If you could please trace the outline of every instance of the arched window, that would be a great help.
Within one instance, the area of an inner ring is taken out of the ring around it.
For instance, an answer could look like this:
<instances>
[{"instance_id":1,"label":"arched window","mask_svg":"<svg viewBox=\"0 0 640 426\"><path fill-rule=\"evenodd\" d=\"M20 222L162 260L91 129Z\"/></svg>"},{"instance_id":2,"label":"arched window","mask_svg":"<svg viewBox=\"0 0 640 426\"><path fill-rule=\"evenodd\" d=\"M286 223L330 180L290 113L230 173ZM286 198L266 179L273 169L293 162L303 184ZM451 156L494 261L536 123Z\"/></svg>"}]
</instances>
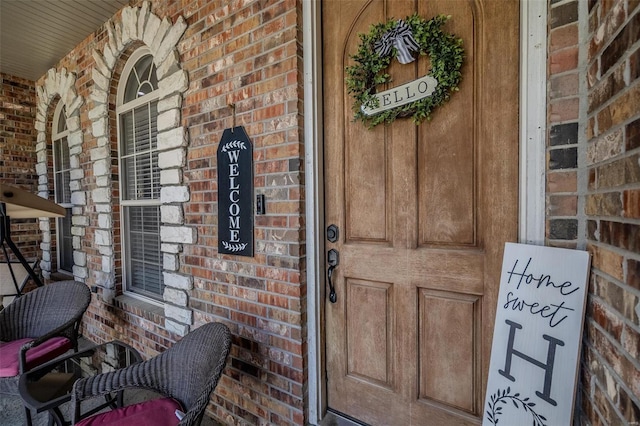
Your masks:
<instances>
[{"instance_id":1,"label":"arched window","mask_svg":"<svg viewBox=\"0 0 640 426\"><path fill-rule=\"evenodd\" d=\"M123 277L124 290L162 301L163 288L162 259L160 249L160 171L158 165L157 136L157 107L159 92L155 66L147 48L140 48L132 54L125 66L118 88L117 104L119 159L120 205Z\"/></svg>"},{"instance_id":2,"label":"arched window","mask_svg":"<svg viewBox=\"0 0 640 426\"><path fill-rule=\"evenodd\" d=\"M72 211L70 181L70 156L68 142L68 132L66 121L66 112L62 102L58 102L53 118L52 135L54 166L54 184L55 202L66 208L66 216L62 218L57 218L56 234L57 242L57 263L59 272L72 273L73 265L73 238L71 232Z\"/></svg>"}]
</instances>

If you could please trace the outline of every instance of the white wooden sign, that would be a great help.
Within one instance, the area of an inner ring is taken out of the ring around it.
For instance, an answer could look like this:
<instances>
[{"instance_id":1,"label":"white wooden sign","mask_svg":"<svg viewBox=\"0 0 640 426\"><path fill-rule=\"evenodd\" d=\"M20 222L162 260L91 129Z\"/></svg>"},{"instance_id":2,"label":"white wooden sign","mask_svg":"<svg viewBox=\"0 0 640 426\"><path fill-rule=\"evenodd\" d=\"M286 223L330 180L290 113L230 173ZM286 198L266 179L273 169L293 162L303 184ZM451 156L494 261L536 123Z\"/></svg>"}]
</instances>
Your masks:
<instances>
[{"instance_id":1,"label":"white wooden sign","mask_svg":"<svg viewBox=\"0 0 640 426\"><path fill-rule=\"evenodd\" d=\"M374 108L368 108L363 105L361 108L364 114L370 116L386 110L417 101L431 95L439 83L434 77L428 75L392 89L381 92L374 95L378 100L378 107Z\"/></svg>"},{"instance_id":2,"label":"white wooden sign","mask_svg":"<svg viewBox=\"0 0 640 426\"><path fill-rule=\"evenodd\" d=\"M572 418L587 290L590 259L588 252L521 244L507 243L505 247L484 410L483 426L499 425L570 426Z\"/></svg>"}]
</instances>

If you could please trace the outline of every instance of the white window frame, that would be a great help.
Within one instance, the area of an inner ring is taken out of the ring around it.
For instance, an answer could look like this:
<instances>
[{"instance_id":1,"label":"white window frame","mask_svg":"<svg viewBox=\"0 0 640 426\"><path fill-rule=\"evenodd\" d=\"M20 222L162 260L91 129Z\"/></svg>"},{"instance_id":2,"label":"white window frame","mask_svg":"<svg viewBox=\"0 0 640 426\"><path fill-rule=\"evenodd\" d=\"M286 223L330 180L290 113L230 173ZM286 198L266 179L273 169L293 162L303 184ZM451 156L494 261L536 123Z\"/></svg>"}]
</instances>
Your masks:
<instances>
[{"instance_id":1,"label":"white window frame","mask_svg":"<svg viewBox=\"0 0 640 426\"><path fill-rule=\"evenodd\" d=\"M147 55L151 55L149 48L145 46L139 48L131 54L125 65L117 88L116 103L117 140L118 154L118 170L119 176L123 175L121 132L121 115L133 110L138 107L160 99L160 93L159 89L128 102L123 106L126 87L128 79L136 64L141 58ZM131 268L127 251L128 247L127 239L129 234L128 229L129 225L126 219L125 211L125 207L132 206L146 207L149 206L160 206L161 202L160 198L152 200L141 200L131 201L123 199L124 189L122 179L118 180L120 200L119 206L120 210L121 255L122 273L122 285L123 293L129 296L140 299L159 306L163 306L163 294L157 294L158 299L129 289L129 272ZM159 251L160 264L162 268L162 255Z\"/></svg>"},{"instance_id":2,"label":"white window frame","mask_svg":"<svg viewBox=\"0 0 640 426\"><path fill-rule=\"evenodd\" d=\"M70 132L66 124L66 117L63 116L64 106L63 102L59 101L54 112L52 124L51 138L52 144L51 144L53 156L53 177L54 195L56 203L68 210L72 209L73 205L71 202L62 202L58 201L58 193L57 174L66 171L70 172L71 168L64 170L57 170L57 155L55 147L57 142L63 139L60 143L66 143L68 149L68 137ZM57 272L68 275L73 275L73 258L72 261L71 270L67 270L61 269L62 259L62 241L65 236L61 234L63 229L61 221L65 218L58 218L56 221L56 257L57 261L56 268ZM59 132L58 127L61 119L65 119L65 130Z\"/></svg>"}]
</instances>

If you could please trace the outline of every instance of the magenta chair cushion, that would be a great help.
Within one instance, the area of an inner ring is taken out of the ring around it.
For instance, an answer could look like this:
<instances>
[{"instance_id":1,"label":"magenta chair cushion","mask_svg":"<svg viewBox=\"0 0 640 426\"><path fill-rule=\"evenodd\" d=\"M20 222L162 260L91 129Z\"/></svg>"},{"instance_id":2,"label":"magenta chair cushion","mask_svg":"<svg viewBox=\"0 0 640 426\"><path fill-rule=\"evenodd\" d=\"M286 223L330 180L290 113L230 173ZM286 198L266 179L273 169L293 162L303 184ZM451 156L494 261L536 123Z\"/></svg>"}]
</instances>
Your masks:
<instances>
[{"instance_id":1,"label":"magenta chair cushion","mask_svg":"<svg viewBox=\"0 0 640 426\"><path fill-rule=\"evenodd\" d=\"M123 407L84 419L77 423L76 426L123 426L127 425L142 426L178 426L179 420L175 412L178 410L182 411L181 405L175 400L171 398L165 397Z\"/></svg>"},{"instance_id":2,"label":"magenta chair cushion","mask_svg":"<svg viewBox=\"0 0 640 426\"><path fill-rule=\"evenodd\" d=\"M30 349L26 352L26 368L27 370L51 360L72 348L71 341L67 338L58 336L50 339L37 346ZM26 338L7 342L0 342L0 377L12 377L19 374L19 354L21 346L35 339Z\"/></svg>"}]
</instances>

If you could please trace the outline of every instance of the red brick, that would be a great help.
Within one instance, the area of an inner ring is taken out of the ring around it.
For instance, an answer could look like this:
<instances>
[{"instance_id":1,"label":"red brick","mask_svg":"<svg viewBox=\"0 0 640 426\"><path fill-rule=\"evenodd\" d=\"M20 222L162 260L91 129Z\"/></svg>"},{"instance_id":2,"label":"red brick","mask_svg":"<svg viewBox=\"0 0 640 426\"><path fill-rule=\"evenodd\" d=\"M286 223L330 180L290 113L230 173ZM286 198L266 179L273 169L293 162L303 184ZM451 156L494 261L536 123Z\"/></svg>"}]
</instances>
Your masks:
<instances>
[{"instance_id":1,"label":"red brick","mask_svg":"<svg viewBox=\"0 0 640 426\"><path fill-rule=\"evenodd\" d=\"M623 256L616 252L600 246L595 246L593 252L592 264L594 268L598 269L616 279L622 281L624 280L623 271Z\"/></svg>"},{"instance_id":2,"label":"red brick","mask_svg":"<svg viewBox=\"0 0 640 426\"><path fill-rule=\"evenodd\" d=\"M626 127L626 146L625 144L626 151L630 151L636 148L640 147L640 119L636 119L636 120L630 123Z\"/></svg>"},{"instance_id":3,"label":"red brick","mask_svg":"<svg viewBox=\"0 0 640 426\"><path fill-rule=\"evenodd\" d=\"M608 193L589 194L586 198L585 212L589 215L598 216L620 216L622 213L622 205L621 194L618 192L606 192Z\"/></svg>"},{"instance_id":4,"label":"red brick","mask_svg":"<svg viewBox=\"0 0 640 426\"><path fill-rule=\"evenodd\" d=\"M635 190L625 190L623 193L623 216L629 218L640 218L640 188Z\"/></svg>"},{"instance_id":5,"label":"red brick","mask_svg":"<svg viewBox=\"0 0 640 426\"><path fill-rule=\"evenodd\" d=\"M606 244L625 250L636 253L640 253L640 225L620 222L621 219L613 221L600 220L600 241Z\"/></svg>"},{"instance_id":6,"label":"red brick","mask_svg":"<svg viewBox=\"0 0 640 426\"><path fill-rule=\"evenodd\" d=\"M578 45L578 23L573 23L575 24L568 25L558 28L552 29L549 36L550 38L550 51L553 52L561 49Z\"/></svg>"},{"instance_id":7,"label":"red brick","mask_svg":"<svg viewBox=\"0 0 640 426\"><path fill-rule=\"evenodd\" d=\"M592 112L601 106L623 89L624 89L626 85L624 76L625 70L625 66L624 64L616 68L616 70L610 74L590 91L589 96L589 106L588 113Z\"/></svg>"},{"instance_id":8,"label":"red brick","mask_svg":"<svg viewBox=\"0 0 640 426\"><path fill-rule=\"evenodd\" d=\"M550 98L555 99L567 97L571 96L575 96L578 94L579 84L579 77L578 73L574 73L570 74L563 75L557 76L552 76L550 80L551 88L550 94Z\"/></svg>"},{"instance_id":9,"label":"red brick","mask_svg":"<svg viewBox=\"0 0 640 426\"><path fill-rule=\"evenodd\" d=\"M628 175L629 163L628 158L624 158L601 166L597 169L597 176L598 182L597 187L600 189L608 189L618 187L626 184Z\"/></svg>"},{"instance_id":10,"label":"red brick","mask_svg":"<svg viewBox=\"0 0 640 426\"><path fill-rule=\"evenodd\" d=\"M597 114L598 124L598 129L600 134L604 133L613 127L621 124L637 114L637 105L640 104L640 84L636 83L623 94L615 99L612 103L608 105Z\"/></svg>"},{"instance_id":11,"label":"red brick","mask_svg":"<svg viewBox=\"0 0 640 426\"><path fill-rule=\"evenodd\" d=\"M587 122L586 136L589 141L595 136L595 132L594 128L595 124L596 121L595 121L594 117L590 117Z\"/></svg>"},{"instance_id":12,"label":"red brick","mask_svg":"<svg viewBox=\"0 0 640 426\"><path fill-rule=\"evenodd\" d=\"M624 324L621 319L607 309L603 304L594 302L592 305L591 314L594 320L610 335L617 341L620 341ZM609 282L608 288L612 286L616 286L610 283Z\"/></svg>"},{"instance_id":13,"label":"red brick","mask_svg":"<svg viewBox=\"0 0 640 426\"><path fill-rule=\"evenodd\" d=\"M576 69L578 64L578 46L561 50L560 50L550 54L550 70L551 74L557 74L571 70Z\"/></svg>"},{"instance_id":14,"label":"red brick","mask_svg":"<svg viewBox=\"0 0 640 426\"><path fill-rule=\"evenodd\" d=\"M572 1L559 5L552 6L550 9L550 24L551 28L555 28L572 23L577 21L578 17L578 1Z\"/></svg>"},{"instance_id":15,"label":"red brick","mask_svg":"<svg viewBox=\"0 0 640 426\"><path fill-rule=\"evenodd\" d=\"M552 123L556 123L575 120L578 119L579 111L579 98L574 98L552 101L550 105L550 120Z\"/></svg>"},{"instance_id":16,"label":"red brick","mask_svg":"<svg viewBox=\"0 0 640 426\"><path fill-rule=\"evenodd\" d=\"M627 276L626 283L633 288L640 290L640 261L633 259L627 259Z\"/></svg>"},{"instance_id":17,"label":"red brick","mask_svg":"<svg viewBox=\"0 0 640 426\"><path fill-rule=\"evenodd\" d=\"M609 44L602 53L601 58L601 71L603 75L622 59L626 51L637 41L640 36L640 14L634 14L629 20L624 27ZM624 14L624 10L622 10L618 13ZM623 14L620 19L624 18Z\"/></svg>"},{"instance_id":18,"label":"red brick","mask_svg":"<svg viewBox=\"0 0 640 426\"><path fill-rule=\"evenodd\" d=\"M549 203L547 208L547 212L548 216L575 216L577 212L577 196L573 195L565 195L563 196L553 196L549 197Z\"/></svg>"}]
</instances>

